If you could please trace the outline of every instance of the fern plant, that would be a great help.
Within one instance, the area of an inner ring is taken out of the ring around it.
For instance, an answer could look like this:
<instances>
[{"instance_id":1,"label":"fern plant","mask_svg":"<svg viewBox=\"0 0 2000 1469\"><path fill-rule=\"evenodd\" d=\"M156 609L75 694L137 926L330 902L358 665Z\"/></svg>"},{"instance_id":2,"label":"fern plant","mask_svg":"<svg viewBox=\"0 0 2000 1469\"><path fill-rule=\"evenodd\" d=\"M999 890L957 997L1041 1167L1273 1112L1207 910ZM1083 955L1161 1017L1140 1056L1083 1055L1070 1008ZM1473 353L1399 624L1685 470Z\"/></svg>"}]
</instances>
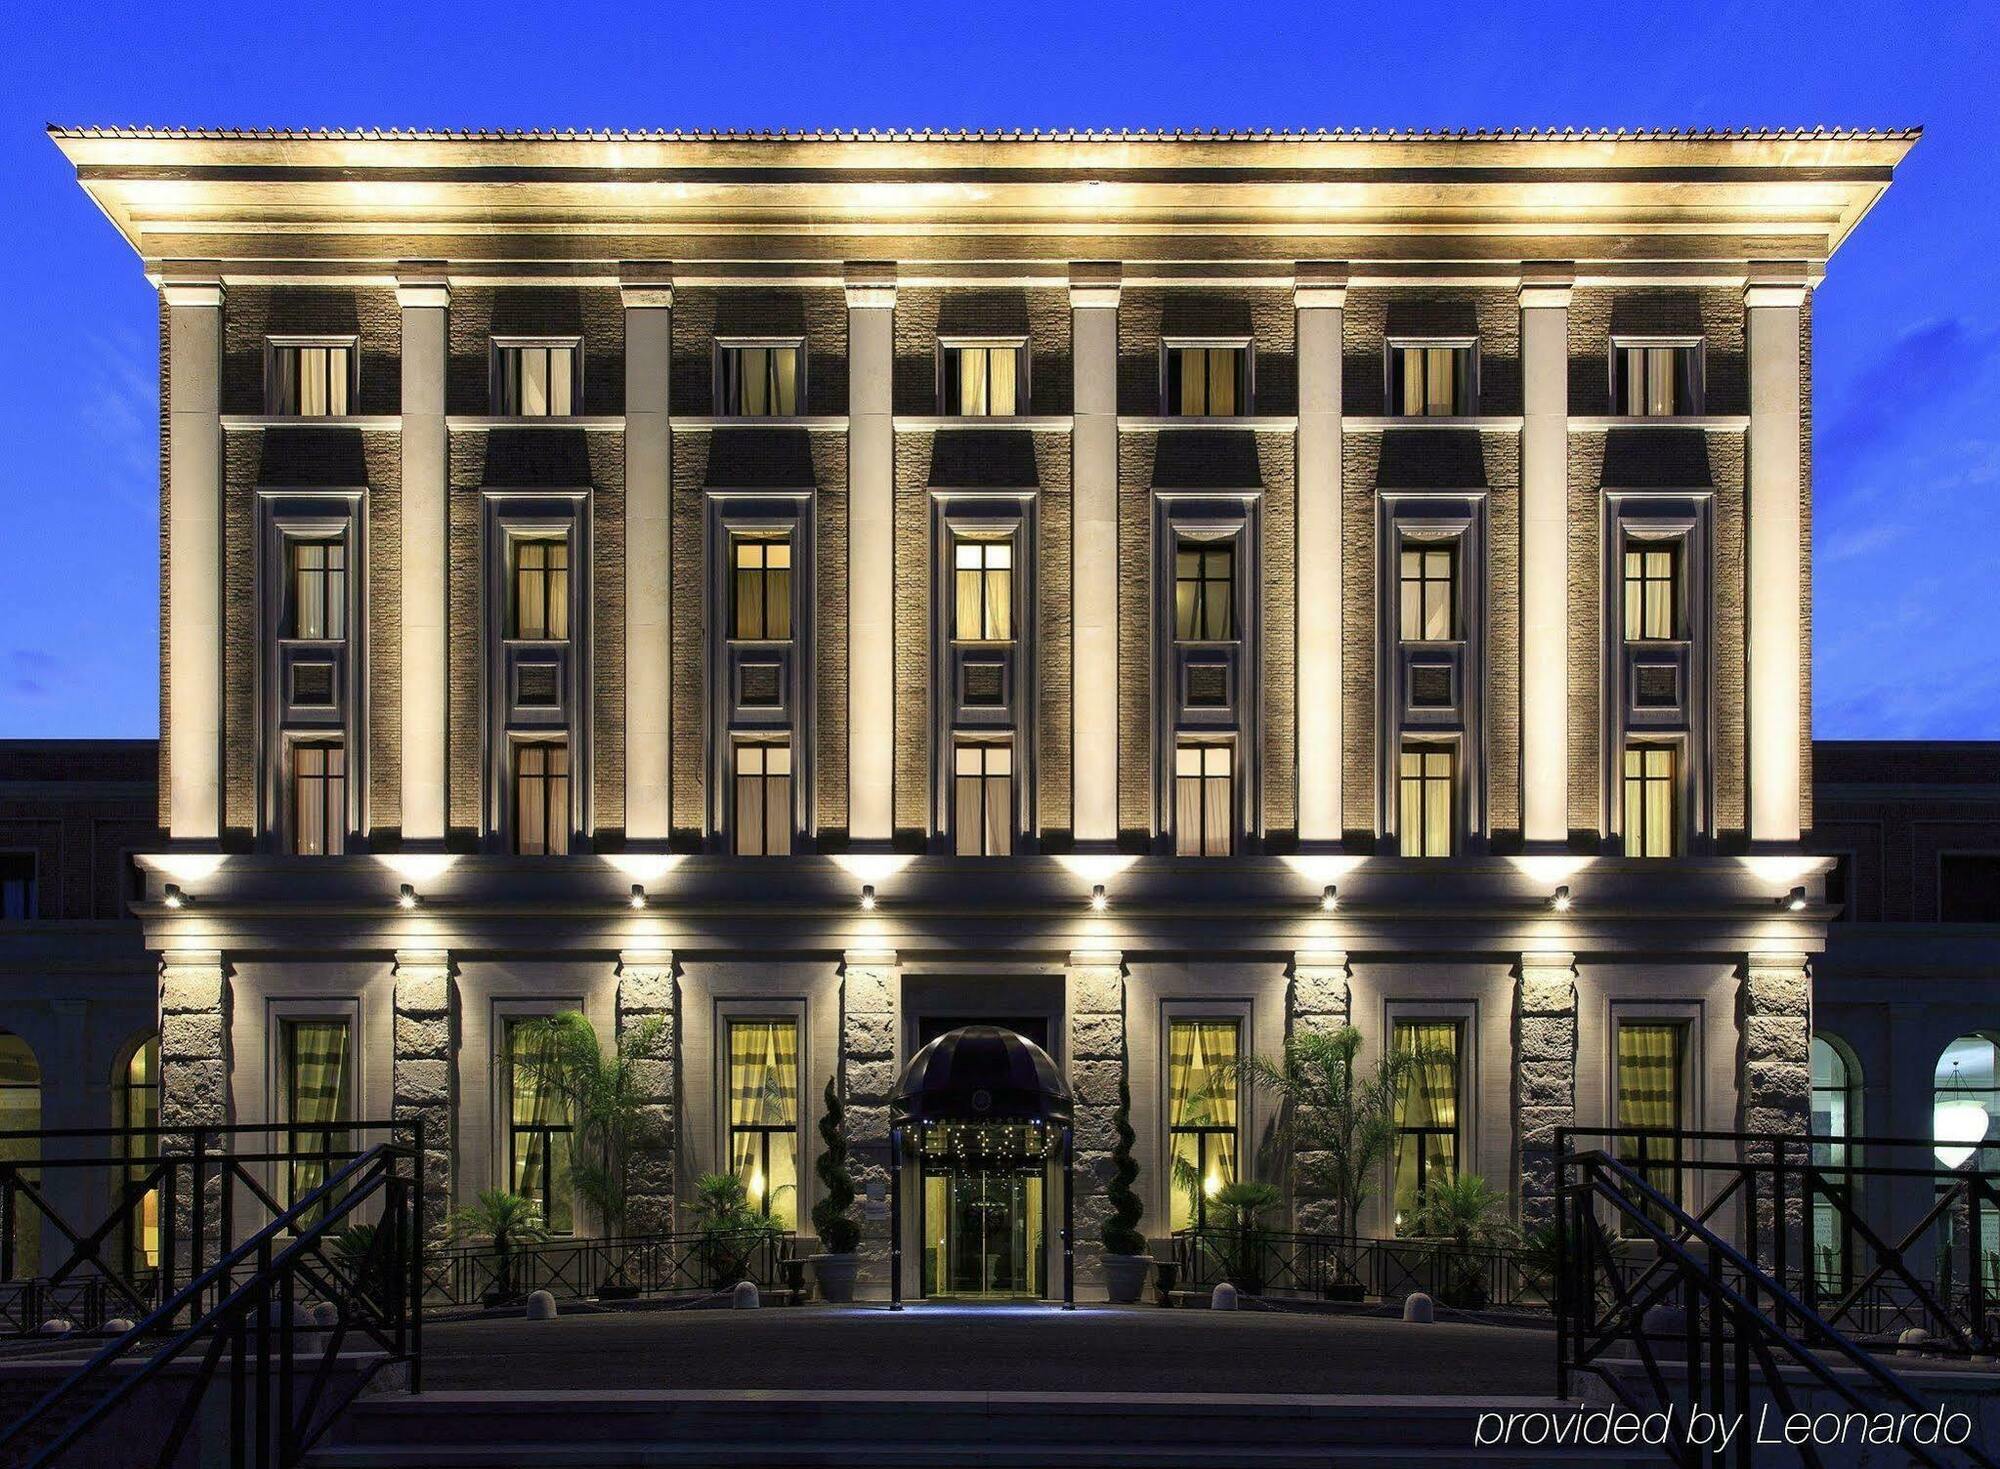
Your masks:
<instances>
[{"instance_id":1,"label":"fern plant","mask_svg":"<svg viewBox=\"0 0 2000 1469\"><path fill-rule=\"evenodd\" d=\"M1136 1135L1131 1125L1129 1085L1121 1075L1117 1104L1112 1120L1116 1140L1111 1156L1113 1172L1106 1195L1110 1210L1102 1226L1100 1237L1106 1252L1118 1255L1137 1256L1146 1254L1147 1240L1137 1228L1143 1216L1143 1205L1133 1186L1140 1172L1132 1153Z\"/></svg>"},{"instance_id":2,"label":"fern plant","mask_svg":"<svg viewBox=\"0 0 2000 1469\"><path fill-rule=\"evenodd\" d=\"M853 1253L859 1242L859 1226L848 1213L856 1196L847 1161L849 1152L844 1123L845 1112L834 1077L829 1077L824 1094L824 1109L818 1127L824 1146L814 1167L821 1184L820 1196L811 1212L812 1223L824 1250L831 1255Z\"/></svg>"}]
</instances>

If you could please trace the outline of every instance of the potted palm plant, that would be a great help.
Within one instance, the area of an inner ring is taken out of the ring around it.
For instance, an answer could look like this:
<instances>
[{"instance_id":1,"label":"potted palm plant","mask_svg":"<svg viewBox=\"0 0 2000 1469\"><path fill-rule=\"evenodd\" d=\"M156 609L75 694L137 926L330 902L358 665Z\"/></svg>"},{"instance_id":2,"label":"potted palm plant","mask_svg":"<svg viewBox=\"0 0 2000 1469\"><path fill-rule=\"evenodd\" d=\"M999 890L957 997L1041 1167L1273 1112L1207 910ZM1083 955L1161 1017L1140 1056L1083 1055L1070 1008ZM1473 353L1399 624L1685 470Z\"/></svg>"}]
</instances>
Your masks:
<instances>
[{"instance_id":1,"label":"potted palm plant","mask_svg":"<svg viewBox=\"0 0 2000 1469\"><path fill-rule=\"evenodd\" d=\"M1265 1286L1265 1257L1268 1234L1258 1216L1280 1203L1281 1195L1275 1187L1267 1183L1244 1181L1223 1185L1214 1195L1214 1202L1222 1216L1229 1243L1226 1254L1227 1278L1241 1293L1260 1296Z\"/></svg>"},{"instance_id":2,"label":"potted palm plant","mask_svg":"<svg viewBox=\"0 0 2000 1469\"><path fill-rule=\"evenodd\" d=\"M539 1207L520 1194L490 1188L479 1193L475 1204L453 1212L448 1223L453 1238L485 1240L495 1255L494 1286L483 1294L482 1303L489 1307L511 1303L520 1297L513 1279L513 1257L516 1247L545 1237Z\"/></svg>"},{"instance_id":3,"label":"potted palm plant","mask_svg":"<svg viewBox=\"0 0 2000 1469\"><path fill-rule=\"evenodd\" d=\"M722 1290L753 1276L753 1264L757 1248L780 1235L777 1225L749 1204L744 1182L732 1173L709 1173L697 1181L695 1206L699 1225L699 1251L710 1286Z\"/></svg>"},{"instance_id":4,"label":"potted palm plant","mask_svg":"<svg viewBox=\"0 0 2000 1469\"><path fill-rule=\"evenodd\" d=\"M1114 1303L1134 1303L1140 1299L1147 1275L1154 1263L1147 1252L1147 1241L1138 1228L1144 1207L1133 1187L1140 1171L1132 1153L1136 1135L1130 1121L1130 1098L1128 1082L1121 1075L1117 1103L1112 1119L1116 1139L1111 1155L1113 1173L1106 1193L1109 1211L1100 1231L1108 1299Z\"/></svg>"},{"instance_id":5,"label":"potted palm plant","mask_svg":"<svg viewBox=\"0 0 2000 1469\"><path fill-rule=\"evenodd\" d=\"M1418 1196L1411 1228L1412 1235L1441 1241L1442 1265L1440 1299L1446 1305L1462 1309L1481 1309L1489 1303L1489 1291L1479 1252L1516 1243L1521 1236L1508 1217L1508 1196L1492 1189L1480 1175L1470 1174L1455 1178L1430 1181Z\"/></svg>"},{"instance_id":6,"label":"potted palm plant","mask_svg":"<svg viewBox=\"0 0 2000 1469\"><path fill-rule=\"evenodd\" d=\"M847 1162L848 1150L844 1120L845 1114L834 1077L829 1077L824 1094L824 1110L818 1128L825 1146L814 1168L821 1184L820 1196L811 1210L811 1219L823 1251L810 1257L821 1296L827 1302L845 1303L853 1301L858 1268L859 1226L849 1213L856 1195Z\"/></svg>"}]
</instances>

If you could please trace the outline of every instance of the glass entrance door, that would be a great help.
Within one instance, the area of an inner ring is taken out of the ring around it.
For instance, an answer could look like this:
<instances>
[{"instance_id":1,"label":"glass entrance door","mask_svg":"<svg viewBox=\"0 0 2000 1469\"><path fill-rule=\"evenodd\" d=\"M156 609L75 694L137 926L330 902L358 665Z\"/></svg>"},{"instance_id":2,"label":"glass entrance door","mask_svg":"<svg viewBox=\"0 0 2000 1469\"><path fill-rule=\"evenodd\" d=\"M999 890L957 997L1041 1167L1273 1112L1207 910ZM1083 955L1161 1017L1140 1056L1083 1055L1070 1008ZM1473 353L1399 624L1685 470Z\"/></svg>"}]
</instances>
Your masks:
<instances>
[{"instance_id":1,"label":"glass entrance door","mask_svg":"<svg viewBox=\"0 0 2000 1469\"><path fill-rule=\"evenodd\" d=\"M923 1290L925 1295L979 1299L1040 1299L1045 1293L1044 1228L1045 1179L1039 1174L1003 1170L953 1169L925 1173L924 1184Z\"/></svg>"}]
</instances>

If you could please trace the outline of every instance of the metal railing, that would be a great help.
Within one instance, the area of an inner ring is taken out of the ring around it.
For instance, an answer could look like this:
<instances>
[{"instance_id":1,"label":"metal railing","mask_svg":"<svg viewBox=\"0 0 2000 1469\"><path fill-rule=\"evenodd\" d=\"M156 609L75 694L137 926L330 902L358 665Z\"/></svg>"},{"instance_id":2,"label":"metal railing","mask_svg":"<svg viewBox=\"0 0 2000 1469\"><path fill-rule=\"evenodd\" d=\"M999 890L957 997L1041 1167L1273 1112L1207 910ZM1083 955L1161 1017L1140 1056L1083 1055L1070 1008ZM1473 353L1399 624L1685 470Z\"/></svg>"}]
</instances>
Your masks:
<instances>
[{"instance_id":1,"label":"metal railing","mask_svg":"<svg viewBox=\"0 0 2000 1469\"><path fill-rule=\"evenodd\" d=\"M292 1469L376 1374L391 1364L407 1364L410 1390L421 1389L423 1155L420 1134L412 1144L378 1143L334 1169L331 1176L164 1298L146 1317L97 1351L0 1434L0 1460L39 1469L85 1447L97 1458L104 1433L116 1433L121 1462L175 1465L212 1392L221 1394L232 1463ZM154 1381L162 1383L172 1414L108 1420ZM362 1348L362 1361L342 1360L350 1341ZM192 1370L166 1378L169 1369L182 1362ZM365 1217L372 1221L364 1237L355 1230Z\"/></svg>"},{"instance_id":2,"label":"metal railing","mask_svg":"<svg viewBox=\"0 0 2000 1469\"><path fill-rule=\"evenodd\" d=\"M762 1230L734 1232L543 1240L516 1246L503 1256L486 1246L456 1246L426 1250L423 1272L425 1298L434 1305L469 1306L501 1303L540 1289L564 1298L618 1295L649 1296L713 1292L750 1279L766 1292L798 1290L802 1274L793 1236Z\"/></svg>"},{"instance_id":3,"label":"metal railing","mask_svg":"<svg viewBox=\"0 0 2000 1469\"><path fill-rule=\"evenodd\" d=\"M1420 1290L1448 1305L1470 1309L1525 1306L1546 1308L1552 1297L1553 1265L1529 1250L1490 1246L1459 1246L1444 1240L1343 1238L1333 1235L1208 1226L1181 1230L1172 1235L1174 1280L1181 1289L1206 1290L1226 1281L1249 1295L1398 1300Z\"/></svg>"}]
</instances>

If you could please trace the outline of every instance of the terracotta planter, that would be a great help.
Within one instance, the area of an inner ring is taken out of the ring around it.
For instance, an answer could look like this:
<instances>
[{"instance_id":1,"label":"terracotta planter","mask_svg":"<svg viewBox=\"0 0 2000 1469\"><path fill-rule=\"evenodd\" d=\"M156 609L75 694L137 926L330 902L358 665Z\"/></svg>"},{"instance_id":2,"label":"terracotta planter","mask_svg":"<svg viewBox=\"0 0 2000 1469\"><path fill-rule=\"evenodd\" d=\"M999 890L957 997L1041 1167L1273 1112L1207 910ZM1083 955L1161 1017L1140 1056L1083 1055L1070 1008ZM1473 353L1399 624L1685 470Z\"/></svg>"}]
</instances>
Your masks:
<instances>
[{"instance_id":1,"label":"terracotta planter","mask_svg":"<svg viewBox=\"0 0 2000 1469\"><path fill-rule=\"evenodd\" d=\"M1141 1299L1148 1274L1156 1263L1150 1256L1106 1253L1102 1256L1109 1302L1117 1304L1135 1303Z\"/></svg>"},{"instance_id":2,"label":"terracotta planter","mask_svg":"<svg viewBox=\"0 0 2000 1469\"><path fill-rule=\"evenodd\" d=\"M848 1303L853 1302L858 1271L858 1255L854 1253L822 1253L807 1257L813 1268L821 1299L831 1303Z\"/></svg>"}]
</instances>

